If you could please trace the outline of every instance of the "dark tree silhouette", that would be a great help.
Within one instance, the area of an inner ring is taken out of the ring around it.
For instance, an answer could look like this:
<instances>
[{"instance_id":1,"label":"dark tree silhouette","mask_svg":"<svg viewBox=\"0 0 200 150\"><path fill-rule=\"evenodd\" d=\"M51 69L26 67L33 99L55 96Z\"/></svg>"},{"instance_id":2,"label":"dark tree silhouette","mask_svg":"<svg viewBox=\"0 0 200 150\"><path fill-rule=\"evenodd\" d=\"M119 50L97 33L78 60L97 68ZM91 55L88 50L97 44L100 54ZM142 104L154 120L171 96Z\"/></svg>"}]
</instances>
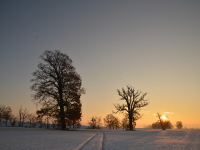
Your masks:
<instances>
[{"instance_id":1,"label":"dark tree silhouette","mask_svg":"<svg viewBox=\"0 0 200 150\"><path fill-rule=\"evenodd\" d=\"M75 67L72 65L72 61L68 55L64 54L57 50L53 51L46 50L40 57L44 62L45 63L39 63L38 68L39 69L34 72L33 73L34 79L31 80L31 82L35 83L31 86L31 90L35 91L35 94L33 96L33 100L45 106L47 105L54 106L54 109L58 115L59 119L59 121L62 130L66 130L66 113L68 106L69 103L73 103L75 101L79 100L82 93L83 95L84 91L84 90L81 86L82 81L80 75L75 71Z\"/></svg>"},{"instance_id":2,"label":"dark tree silhouette","mask_svg":"<svg viewBox=\"0 0 200 150\"><path fill-rule=\"evenodd\" d=\"M80 126L81 116L82 115L81 110L82 104L81 104L79 99L77 99L77 101L72 102L74 103L69 103L68 107L67 108L66 117L68 125L69 126L71 126L72 124L74 130L76 126L77 127Z\"/></svg>"},{"instance_id":3,"label":"dark tree silhouette","mask_svg":"<svg viewBox=\"0 0 200 150\"><path fill-rule=\"evenodd\" d=\"M53 106L48 105L44 105L46 106L42 106L44 107L39 110L37 112L36 110L37 118L40 118L42 122L44 116L46 116L46 122L45 120L46 126L46 128L49 128L49 118L57 118L54 116L58 116L57 113L57 109L54 108L58 108Z\"/></svg>"},{"instance_id":4,"label":"dark tree silhouette","mask_svg":"<svg viewBox=\"0 0 200 150\"><path fill-rule=\"evenodd\" d=\"M183 125L181 121L177 121L176 124L177 129L182 129Z\"/></svg>"},{"instance_id":5,"label":"dark tree silhouette","mask_svg":"<svg viewBox=\"0 0 200 150\"><path fill-rule=\"evenodd\" d=\"M128 129L129 127L129 121L127 115L125 115L121 122L121 125L123 129Z\"/></svg>"},{"instance_id":6,"label":"dark tree silhouette","mask_svg":"<svg viewBox=\"0 0 200 150\"><path fill-rule=\"evenodd\" d=\"M5 110L5 106L4 105L0 105L0 122L3 118L4 110Z\"/></svg>"},{"instance_id":7,"label":"dark tree silhouette","mask_svg":"<svg viewBox=\"0 0 200 150\"><path fill-rule=\"evenodd\" d=\"M90 121L88 123L91 129L99 129L101 124L101 119L102 118L98 117L94 116L96 117L92 117Z\"/></svg>"},{"instance_id":8,"label":"dark tree silhouette","mask_svg":"<svg viewBox=\"0 0 200 150\"><path fill-rule=\"evenodd\" d=\"M19 127L21 127L22 123L22 110L23 112L22 107L20 107L19 112Z\"/></svg>"},{"instance_id":9,"label":"dark tree silhouette","mask_svg":"<svg viewBox=\"0 0 200 150\"><path fill-rule=\"evenodd\" d=\"M132 122L133 126L133 130L135 130L136 122L138 120L141 118L142 118L142 116L139 112L139 110L136 110L134 114L133 112ZM129 116L127 112L124 116L123 120L122 121L122 127L125 129L129 129L129 123L128 119L129 121Z\"/></svg>"},{"instance_id":10,"label":"dark tree silhouette","mask_svg":"<svg viewBox=\"0 0 200 150\"><path fill-rule=\"evenodd\" d=\"M22 113L22 128L24 125L24 123L28 116L28 112L29 113L27 109L25 108Z\"/></svg>"},{"instance_id":11,"label":"dark tree silhouette","mask_svg":"<svg viewBox=\"0 0 200 150\"><path fill-rule=\"evenodd\" d=\"M16 119L18 119L13 115L11 115L10 122L11 122L11 126L14 127L16 123Z\"/></svg>"},{"instance_id":12,"label":"dark tree silhouette","mask_svg":"<svg viewBox=\"0 0 200 150\"><path fill-rule=\"evenodd\" d=\"M36 121L37 119L35 115L33 114L29 114L28 113L27 118L29 122L29 127L35 127L36 125Z\"/></svg>"},{"instance_id":13,"label":"dark tree silhouette","mask_svg":"<svg viewBox=\"0 0 200 150\"><path fill-rule=\"evenodd\" d=\"M19 116L20 122L19 123L19 127L23 127L24 123L28 116L28 111L25 107L25 109L22 109L22 107L20 107L19 112Z\"/></svg>"},{"instance_id":14,"label":"dark tree silhouette","mask_svg":"<svg viewBox=\"0 0 200 150\"><path fill-rule=\"evenodd\" d=\"M119 119L112 114L108 114L104 119L104 121L105 125L111 129L111 128L115 129L114 128L118 129L116 128L120 128L119 127L120 122Z\"/></svg>"},{"instance_id":15,"label":"dark tree silhouette","mask_svg":"<svg viewBox=\"0 0 200 150\"><path fill-rule=\"evenodd\" d=\"M149 126L148 127L148 128L151 127L154 129L163 129L164 126L165 130L168 129L172 129L173 127L172 123L168 120L164 121L162 123L162 126L160 121L158 121Z\"/></svg>"},{"instance_id":16,"label":"dark tree silhouette","mask_svg":"<svg viewBox=\"0 0 200 150\"><path fill-rule=\"evenodd\" d=\"M164 125L164 121L162 119L160 114L158 112L157 115L159 119L160 124L162 128L162 130L166 130L166 127Z\"/></svg>"},{"instance_id":17,"label":"dark tree silhouette","mask_svg":"<svg viewBox=\"0 0 200 150\"><path fill-rule=\"evenodd\" d=\"M148 105L148 100L145 99L145 97L147 94L148 93L143 93L140 91L136 90L130 86L127 86L127 90L126 91L123 87L121 91L119 90L117 90L118 94L121 98L120 100L121 100L126 102L123 104L115 104L115 109L116 107L117 112L121 112L126 111L128 115L129 123L129 130L133 130L133 121L137 119L134 118L134 115L139 113L139 110L143 107Z\"/></svg>"},{"instance_id":18,"label":"dark tree silhouette","mask_svg":"<svg viewBox=\"0 0 200 150\"><path fill-rule=\"evenodd\" d=\"M164 130L168 129L172 129L173 127L172 122L171 124L170 120L166 120L162 119L162 117L160 113L157 113L157 117L160 119L158 121L152 124L152 128L155 129L160 129Z\"/></svg>"},{"instance_id":19,"label":"dark tree silhouette","mask_svg":"<svg viewBox=\"0 0 200 150\"><path fill-rule=\"evenodd\" d=\"M7 125L8 120L10 120L12 116L11 111L12 113L11 107L9 106L7 107L3 105L0 105L0 120L3 119L4 119L6 123L6 127Z\"/></svg>"}]
</instances>

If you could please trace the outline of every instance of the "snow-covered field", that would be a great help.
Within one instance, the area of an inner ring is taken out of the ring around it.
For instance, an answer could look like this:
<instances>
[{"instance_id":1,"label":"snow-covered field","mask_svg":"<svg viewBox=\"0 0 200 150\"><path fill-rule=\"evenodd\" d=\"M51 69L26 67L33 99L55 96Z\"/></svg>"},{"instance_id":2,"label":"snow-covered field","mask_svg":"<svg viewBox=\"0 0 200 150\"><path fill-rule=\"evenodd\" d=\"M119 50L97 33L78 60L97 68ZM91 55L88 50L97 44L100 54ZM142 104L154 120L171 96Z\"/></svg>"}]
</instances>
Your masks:
<instances>
[{"instance_id":1,"label":"snow-covered field","mask_svg":"<svg viewBox=\"0 0 200 150\"><path fill-rule=\"evenodd\" d=\"M8 127L0 127L0 149L4 150L11 149L35 149L39 150L42 149L75 150L95 150L99 149L104 150L122 150L120 149L129 150L135 149L142 150L164 150L162 149L171 150L200 150L200 129L189 129L175 130L177 129L163 131L161 130L157 130L139 129L136 131L112 130L96 131L98 130L90 131L92 130L70 131L64 131L54 130L26 128Z\"/></svg>"}]
</instances>

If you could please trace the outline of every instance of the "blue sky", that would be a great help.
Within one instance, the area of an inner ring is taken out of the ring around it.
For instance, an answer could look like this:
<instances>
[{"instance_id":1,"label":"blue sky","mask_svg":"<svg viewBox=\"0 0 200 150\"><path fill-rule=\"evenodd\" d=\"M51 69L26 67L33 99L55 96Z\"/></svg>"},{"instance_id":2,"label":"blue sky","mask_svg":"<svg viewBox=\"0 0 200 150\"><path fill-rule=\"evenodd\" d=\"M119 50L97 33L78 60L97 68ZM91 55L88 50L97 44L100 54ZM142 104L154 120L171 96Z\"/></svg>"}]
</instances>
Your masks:
<instances>
[{"instance_id":1,"label":"blue sky","mask_svg":"<svg viewBox=\"0 0 200 150\"><path fill-rule=\"evenodd\" d=\"M53 50L57 49L67 54L71 57L78 72L81 76L83 81L83 86L86 90L86 94L82 96L83 110L83 122L86 123L89 118L95 115L103 118L114 110L113 104L118 102L117 89L130 85L149 94L147 96L151 104L142 111L144 117L140 120L138 124L153 123L157 118L151 114L159 112L173 112L173 116L169 116L172 121L176 121L181 120L187 124L194 124L200 127L200 122L199 118L200 112L199 108L200 100L200 58L200 1L196 0L184 1L186 0L175 0L162 1L158 0L148 1L120 1L116 0L106 1L66 1L55 1L49 0L37 1L22 1L0 0L0 46L1 50L0 61L0 104L12 107L13 113L17 113L19 107L28 108L30 112L35 112L36 108L35 104L31 102L30 80L40 61L39 56L46 50ZM188 110L187 114L184 110Z\"/></svg>"}]
</instances>

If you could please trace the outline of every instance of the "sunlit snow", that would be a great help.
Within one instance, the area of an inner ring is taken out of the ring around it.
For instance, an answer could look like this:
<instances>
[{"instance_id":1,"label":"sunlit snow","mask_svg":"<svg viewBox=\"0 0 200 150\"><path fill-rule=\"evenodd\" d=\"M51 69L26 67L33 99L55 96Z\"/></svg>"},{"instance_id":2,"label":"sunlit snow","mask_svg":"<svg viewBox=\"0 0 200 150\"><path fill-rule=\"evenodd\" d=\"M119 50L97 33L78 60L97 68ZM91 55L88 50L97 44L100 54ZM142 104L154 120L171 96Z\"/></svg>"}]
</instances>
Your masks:
<instances>
[{"instance_id":1,"label":"sunlit snow","mask_svg":"<svg viewBox=\"0 0 200 150\"><path fill-rule=\"evenodd\" d=\"M178 129L165 130L139 129L136 131L112 130L91 130L69 131L51 130L44 129L32 128L0 127L0 149L6 150L11 149L15 149L19 150L24 149L35 149L39 150L43 149L76 150L98 150L120 150L122 149L127 150L132 149L147 150L145 149L152 150L162 149L170 150L174 149L187 150L200 150L200 129L186 129L176 130Z\"/></svg>"}]
</instances>

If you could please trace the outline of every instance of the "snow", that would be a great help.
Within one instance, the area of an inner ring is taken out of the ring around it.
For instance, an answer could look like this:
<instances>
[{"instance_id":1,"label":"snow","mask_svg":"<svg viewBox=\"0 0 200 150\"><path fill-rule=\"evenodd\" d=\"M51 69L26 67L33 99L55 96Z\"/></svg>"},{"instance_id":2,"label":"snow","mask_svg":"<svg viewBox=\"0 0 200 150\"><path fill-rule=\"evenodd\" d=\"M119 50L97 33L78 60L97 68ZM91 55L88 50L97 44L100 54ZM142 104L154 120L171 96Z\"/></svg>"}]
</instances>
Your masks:
<instances>
[{"instance_id":1,"label":"snow","mask_svg":"<svg viewBox=\"0 0 200 150\"><path fill-rule=\"evenodd\" d=\"M75 149L80 145L85 142L85 140L96 134L95 132L73 131L68 131L70 132L65 131L53 130L40 129L36 128L37 129L26 128L22 128L10 127L6 128L2 127L1 129L0 127L0 149L5 149L3 150L10 149L35 149L39 150L48 149L57 149L62 150L71 149L69 150Z\"/></svg>"},{"instance_id":2,"label":"snow","mask_svg":"<svg viewBox=\"0 0 200 150\"><path fill-rule=\"evenodd\" d=\"M174 149L189 150L189 149L198 150L200 149L200 130L164 130L166 131L160 130L141 130L137 131L132 131L114 132L110 132L106 133L106 138L105 136L106 144L106 149L115 149L115 150L123 148L124 149L138 149L143 150L147 149L149 150L162 149L170 150Z\"/></svg>"},{"instance_id":3,"label":"snow","mask_svg":"<svg viewBox=\"0 0 200 150\"><path fill-rule=\"evenodd\" d=\"M183 129L179 130L175 129L167 130L157 130L139 129L136 131L112 130L91 130L69 131L52 130L33 128L5 127L0 127L0 149L8 150L9 149L38 149L36 150L45 149L56 149L63 150L61 149L70 150L98 150L119 150L124 149L155 150L160 149L169 150L173 149L180 150L200 150L200 129Z\"/></svg>"}]
</instances>

